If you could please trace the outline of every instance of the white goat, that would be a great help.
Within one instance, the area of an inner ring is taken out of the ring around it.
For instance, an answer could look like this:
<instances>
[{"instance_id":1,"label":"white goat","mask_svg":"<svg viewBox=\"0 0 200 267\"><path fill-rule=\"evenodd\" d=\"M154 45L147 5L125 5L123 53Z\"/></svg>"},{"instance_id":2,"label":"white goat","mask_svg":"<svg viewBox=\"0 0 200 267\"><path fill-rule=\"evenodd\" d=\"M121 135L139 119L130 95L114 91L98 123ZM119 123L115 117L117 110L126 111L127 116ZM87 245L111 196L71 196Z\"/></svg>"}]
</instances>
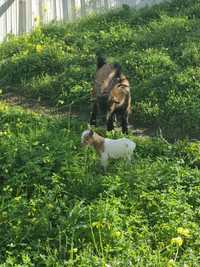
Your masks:
<instances>
[{"instance_id":1,"label":"white goat","mask_svg":"<svg viewBox=\"0 0 200 267\"><path fill-rule=\"evenodd\" d=\"M82 133L81 140L82 145L90 145L94 147L98 155L100 156L101 160L101 164L105 171L108 164L108 159L111 158L116 159L120 158L124 158L130 161L134 150L135 150L136 146L136 144L132 141L126 138L122 138L114 140L106 138L104 138L91 130L86 130Z\"/></svg>"}]
</instances>

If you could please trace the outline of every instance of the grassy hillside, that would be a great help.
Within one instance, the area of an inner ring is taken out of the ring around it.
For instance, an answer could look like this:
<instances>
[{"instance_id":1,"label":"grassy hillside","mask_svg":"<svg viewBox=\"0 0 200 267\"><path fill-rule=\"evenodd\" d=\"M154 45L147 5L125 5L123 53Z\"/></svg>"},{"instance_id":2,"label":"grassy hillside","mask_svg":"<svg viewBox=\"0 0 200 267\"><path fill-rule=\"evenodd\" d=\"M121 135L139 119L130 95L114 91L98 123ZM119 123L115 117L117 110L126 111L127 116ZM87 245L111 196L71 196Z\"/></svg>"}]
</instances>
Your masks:
<instances>
[{"instance_id":1,"label":"grassy hillside","mask_svg":"<svg viewBox=\"0 0 200 267\"><path fill-rule=\"evenodd\" d=\"M143 137L128 135L136 142L137 147L130 165L123 161L111 161L106 173L102 172L96 155L92 149L83 149L80 145L80 135L87 126L87 121L81 121L79 117L45 115L0 102L0 267L61 267L66 266L89 267L126 267L130 266L147 267L200 267L200 199L200 141L190 142L186 139L180 139L171 144L162 137ZM12 36L9 41L0 45L0 88L3 95L10 92L43 102L56 108L70 109L67 105L73 101L75 106L87 106L89 101L89 93L95 69L95 53L101 52L107 55L111 61L119 60L132 85L133 111L133 122L143 125L160 126L168 137L175 138L186 136L199 138L200 106L199 101L200 87L199 73L200 1L177 1L170 4L165 4L138 11L126 9L118 10L102 16L88 18L75 24L53 25L38 29L31 34L17 38ZM105 133L110 138L120 137L121 133Z\"/></svg>"},{"instance_id":2,"label":"grassy hillside","mask_svg":"<svg viewBox=\"0 0 200 267\"><path fill-rule=\"evenodd\" d=\"M114 162L110 165L106 174L102 174L94 151L80 148L80 135L85 125L79 121L52 117L46 117L1 103L0 108L0 122L2 126L0 134L1 173L0 226L0 266L108 266L199 266L200 259L199 254L200 238L199 217L200 169L199 144L180 141L172 145L161 139L128 136L138 144L131 166L122 161ZM120 135L115 133L115 137Z\"/></svg>"},{"instance_id":3,"label":"grassy hillside","mask_svg":"<svg viewBox=\"0 0 200 267\"><path fill-rule=\"evenodd\" d=\"M192 137L198 137L200 130L200 47L199 43L200 33L200 0L187 0L183 1L175 0L170 4L168 3L137 11L126 8L103 15L90 17L75 24L53 24L43 28L39 28L31 34L18 38L12 38L0 46L0 86L4 93L12 91L18 94L23 94L32 99L34 98L52 105L63 105L74 101L78 105L88 105L90 89L95 70L95 55L98 51L106 55L111 61L119 61L122 65L123 70L130 80L132 89L133 107L132 122L152 126L158 126L162 128L167 136L174 138L187 136Z\"/></svg>"}]
</instances>

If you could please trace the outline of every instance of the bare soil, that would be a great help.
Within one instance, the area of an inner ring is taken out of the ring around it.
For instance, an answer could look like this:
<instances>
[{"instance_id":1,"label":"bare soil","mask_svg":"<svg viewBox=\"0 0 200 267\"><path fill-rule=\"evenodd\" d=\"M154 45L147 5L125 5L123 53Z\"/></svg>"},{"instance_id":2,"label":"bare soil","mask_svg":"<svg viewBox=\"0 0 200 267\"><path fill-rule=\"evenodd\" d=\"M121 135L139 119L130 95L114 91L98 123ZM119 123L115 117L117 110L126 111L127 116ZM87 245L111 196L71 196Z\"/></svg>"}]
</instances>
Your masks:
<instances>
[{"instance_id":1,"label":"bare soil","mask_svg":"<svg viewBox=\"0 0 200 267\"><path fill-rule=\"evenodd\" d=\"M28 99L20 95L15 95L11 93L8 93L1 96L1 100L6 103L12 106L18 106L22 107L27 110L42 114L48 116L63 117L71 115L69 116L80 118L84 121L84 120L88 120L88 111L82 112L69 109L69 105L66 111L65 106L50 107L50 106L42 104L40 101ZM130 131L133 135L140 136L147 136L151 137L156 135L156 129L152 128L143 127L135 126L131 124L129 124L129 133ZM118 132L121 130L119 126L115 128Z\"/></svg>"}]
</instances>

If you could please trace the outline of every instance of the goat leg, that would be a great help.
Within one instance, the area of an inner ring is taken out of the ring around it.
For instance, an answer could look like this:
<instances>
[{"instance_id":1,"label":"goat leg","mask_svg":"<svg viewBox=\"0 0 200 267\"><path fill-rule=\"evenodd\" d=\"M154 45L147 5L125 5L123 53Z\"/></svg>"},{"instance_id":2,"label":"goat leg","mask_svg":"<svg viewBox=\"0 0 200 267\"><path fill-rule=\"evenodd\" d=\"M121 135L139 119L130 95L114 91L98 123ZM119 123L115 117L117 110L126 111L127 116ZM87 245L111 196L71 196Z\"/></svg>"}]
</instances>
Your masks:
<instances>
[{"instance_id":1,"label":"goat leg","mask_svg":"<svg viewBox=\"0 0 200 267\"><path fill-rule=\"evenodd\" d=\"M97 102L96 100L93 105L92 114L91 112L90 121L90 125L92 125L96 126L97 125L96 120L97 115L98 111L98 107Z\"/></svg>"},{"instance_id":2,"label":"goat leg","mask_svg":"<svg viewBox=\"0 0 200 267\"><path fill-rule=\"evenodd\" d=\"M107 129L108 131L112 131L114 128L114 122L115 114L114 113L110 113L110 111L107 115Z\"/></svg>"},{"instance_id":3,"label":"goat leg","mask_svg":"<svg viewBox=\"0 0 200 267\"><path fill-rule=\"evenodd\" d=\"M121 127L122 125L122 132L126 134L128 134L128 112L124 112L124 114L122 116Z\"/></svg>"}]
</instances>

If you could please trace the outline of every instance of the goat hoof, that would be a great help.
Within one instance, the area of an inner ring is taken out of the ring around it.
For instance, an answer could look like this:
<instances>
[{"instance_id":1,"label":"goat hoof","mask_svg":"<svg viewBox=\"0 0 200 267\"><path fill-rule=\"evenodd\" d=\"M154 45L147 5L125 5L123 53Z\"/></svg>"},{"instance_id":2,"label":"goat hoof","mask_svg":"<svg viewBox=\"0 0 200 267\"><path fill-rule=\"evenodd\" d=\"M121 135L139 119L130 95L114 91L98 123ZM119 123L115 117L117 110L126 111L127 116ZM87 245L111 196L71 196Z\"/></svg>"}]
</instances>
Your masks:
<instances>
[{"instance_id":1,"label":"goat hoof","mask_svg":"<svg viewBox=\"0 0 200 267\"><path fill-rule=\"evenodd\" d=\"M128 134L128 129L122 129L122 133L124 134Z\"/></svg>"},{"instance_id":2,"label":"goat hoof","mask_svg":"<svg viewBox=\"0 0 200 267\"><path fill-rule=\"evenodd\" d=\"M107 127L107 131L110 131L114 130L114 127Z\"/></svg>"},{"instance_id":3,"label":"goat hoof","mask_svg":"<svg viewBox=\"0 0 200 267\"><path fill-rule=\"evenodd\" d=\"M89 124L95 127L97 126L96 122L94 121L90 121L90 123Z\"/></svg>"}]
</instances>

